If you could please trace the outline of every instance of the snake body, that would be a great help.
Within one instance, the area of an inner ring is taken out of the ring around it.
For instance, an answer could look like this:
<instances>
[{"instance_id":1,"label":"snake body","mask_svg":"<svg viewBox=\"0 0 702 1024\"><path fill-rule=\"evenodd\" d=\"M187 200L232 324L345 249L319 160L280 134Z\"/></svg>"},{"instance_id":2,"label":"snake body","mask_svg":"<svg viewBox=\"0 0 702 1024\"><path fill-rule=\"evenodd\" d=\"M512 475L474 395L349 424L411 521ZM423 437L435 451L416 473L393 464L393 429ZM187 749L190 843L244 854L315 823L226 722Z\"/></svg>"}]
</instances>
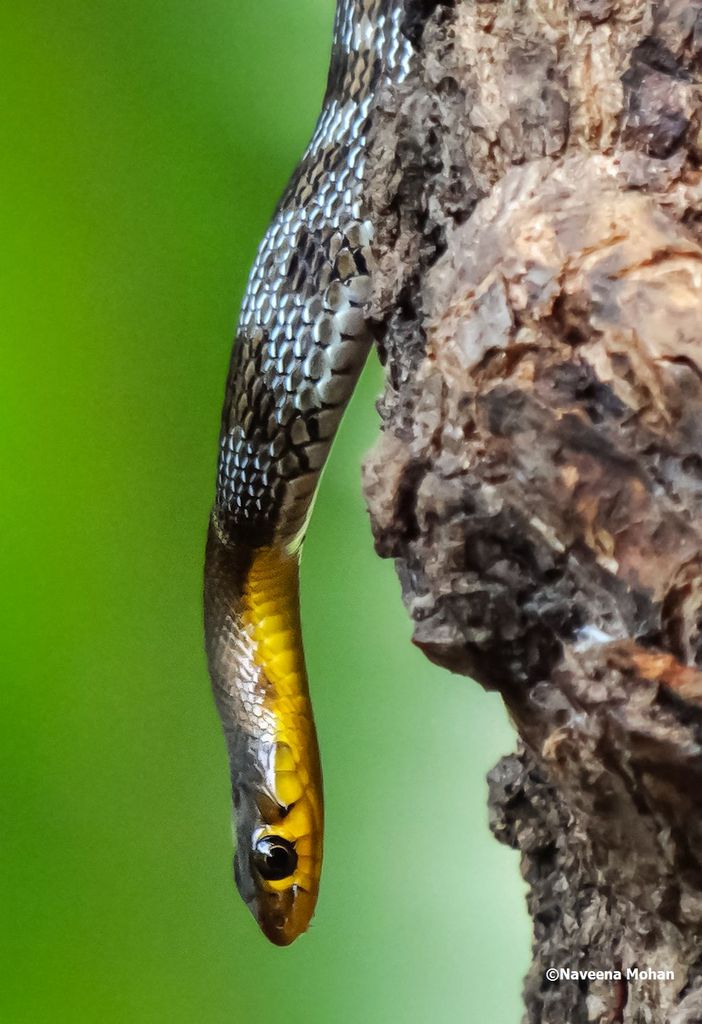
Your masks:
<instances>
[{"instance_id":1,"label":"snake body","mask_svg":"<svg viewBox=\"0 0 702 1024\"><path fill-rule=\"evenodd\" d=\"M338 0L331 61L325 100L314 134L280 201L260 246L249 277L230 366L222 420L217 488L208 536L205 579L205 626L209 671L228 747L236 828L235 878L240 892L267 937L279 946L288 944L307 928L315 907L322 861L323 813L321 769L302 647L298 586L301 547L321 472L343 413L370 348L371 336L363 314L370 290L372 226L364 216L363 183L368 133L377 90L406 76L412 54L406 0Z\"/></svg>"}]
</instances>

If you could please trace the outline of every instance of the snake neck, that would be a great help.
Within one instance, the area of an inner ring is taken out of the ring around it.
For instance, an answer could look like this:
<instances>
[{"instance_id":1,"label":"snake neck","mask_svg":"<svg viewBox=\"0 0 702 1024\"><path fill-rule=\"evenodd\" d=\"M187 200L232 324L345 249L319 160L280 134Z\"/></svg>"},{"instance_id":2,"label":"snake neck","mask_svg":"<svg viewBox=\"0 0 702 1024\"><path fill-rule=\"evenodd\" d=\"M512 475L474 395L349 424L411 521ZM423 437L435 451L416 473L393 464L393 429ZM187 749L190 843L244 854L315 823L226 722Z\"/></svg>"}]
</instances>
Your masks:
<instances>
[{"instance_id":1,"label":"snake neck","mask_svg":"<svg viewBox=\"0 0 702 1024\"><path fill-rule=\"evenodd\" d=\"M310 802L304 813L309 814L313 831L321 828L322 800L310 795L320 783L321 772L302 642L299 601L299 548L250 548L227 542L213 524L210 530L206 556L205 607L207 655L214 693L225 727L233 785L255 787L280 806L288 808L303 798Z\"/></svg>"},{"instance_id":2,"label":"snake neck","mask_svg":"<svg viewBox=\"0 0 702 1024\"><path fill-rule=\"evenodd\" d=\"M238 705L236 718L239 725L259 738L265 735L271 742L280 737L280 711L293 713L296 706L305 719L310 718L307 678L301 639L299 600L299 539L287 545L250 546L222 531L214 514L208 537L205 578L205 608L207 653L216 693L220 700Z\"/></svg>"}]
</instances>

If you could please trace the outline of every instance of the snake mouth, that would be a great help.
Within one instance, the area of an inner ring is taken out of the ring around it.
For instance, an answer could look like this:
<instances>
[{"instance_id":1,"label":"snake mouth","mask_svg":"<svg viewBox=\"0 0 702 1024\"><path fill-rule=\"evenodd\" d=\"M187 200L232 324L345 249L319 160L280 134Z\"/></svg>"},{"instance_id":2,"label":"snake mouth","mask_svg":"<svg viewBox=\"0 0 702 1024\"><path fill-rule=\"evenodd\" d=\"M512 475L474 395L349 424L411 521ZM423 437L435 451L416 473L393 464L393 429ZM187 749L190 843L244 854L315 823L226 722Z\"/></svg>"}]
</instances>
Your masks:
<instances>
[{"instance_id":1,"label":"snake mouth","mask_svg":"<svg viewBox=\"0 0 702 1024\"><path fill-rule=\"evenodd\" d=\"M291 944L298 936L297 931L292 931L287 927L285 922L279 923L273 922L258 918L258 922L261 929L268 940L277 946L281 947L285 947Z\"/></svg>"},{"instance_id":2,"label":"snake mouth","mask_svg":"<svg viewBox=\"0 0 702 1024\"><path fill-rule=\"evenodd\" d=\"M281 947L288 946L307 930L314 912L316 901L316 893L296 884L283 894L276 894L275 902L269 898L272 894L259 895L248 903L249 907L264 935L274 944Z\"/></svg>"}]
</instances>

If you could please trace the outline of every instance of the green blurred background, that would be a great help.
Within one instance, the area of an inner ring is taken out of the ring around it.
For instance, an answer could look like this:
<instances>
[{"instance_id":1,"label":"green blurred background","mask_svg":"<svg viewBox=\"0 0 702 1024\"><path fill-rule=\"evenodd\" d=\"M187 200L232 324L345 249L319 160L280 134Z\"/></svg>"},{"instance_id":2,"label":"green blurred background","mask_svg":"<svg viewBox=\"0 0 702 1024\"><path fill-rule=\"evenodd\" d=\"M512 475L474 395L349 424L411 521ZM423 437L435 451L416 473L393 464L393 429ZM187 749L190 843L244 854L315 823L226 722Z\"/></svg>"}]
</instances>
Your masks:
<instances>
[{"instance_id":1,"label":"green blurred background","mask_svg":"<svg viewBox=\"0 0 702 1024\"><path fill-rule=\"evenodd\" d=\"M359 462L377 433L374 398L381 385L380 369L370 365L353 403L324 481L304 560L303 605L309 664L325 768L328 823L326 863L318 911L311 932L286 951L267 945L236 895L232 880L229 790L224 748L209 692L201 641L201 567L205 525L213 488L218 424L230 343L248 267L273 206L312 129L323 91L333 10L332 0L25 0L0 14L4 102L2 160L3 247L2 520L3 807L0 1020L5 1024L254 1022L280 1024L483 1021L516 1024L529 941L517 855L496 844L487 829L485 772L514 744L500 702L468 682L431 667L413 647L392 565L375 557L359 485Z\"/></svg>"}]
</instances>

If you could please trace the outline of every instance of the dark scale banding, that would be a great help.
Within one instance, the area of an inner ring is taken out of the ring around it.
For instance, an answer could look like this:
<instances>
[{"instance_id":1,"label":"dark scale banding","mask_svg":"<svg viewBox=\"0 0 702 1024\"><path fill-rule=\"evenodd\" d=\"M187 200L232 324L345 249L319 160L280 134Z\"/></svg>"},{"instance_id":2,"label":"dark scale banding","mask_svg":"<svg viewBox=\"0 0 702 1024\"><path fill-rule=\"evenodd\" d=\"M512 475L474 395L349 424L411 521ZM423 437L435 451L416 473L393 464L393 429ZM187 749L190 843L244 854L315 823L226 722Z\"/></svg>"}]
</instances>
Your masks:
<instances>
[{"instance_id":1,"label":"dark scale banding","mask_svg":"<svg viewBox=\"0 0 702 1024\"><path fill-rule=\"evenodd\" d=\"M396 0L343 0L337 6L333 54L324 106L311 141L275 213L253 265L243 304L224 405L215 515L223 538L258 545L290 542L303 531L318 479L339 422L372 342L362 313L370 292L372 230L362 211L362 186L371 106L380 86L406 77L412 47L403 33L407 5Z\"/></svg>"}]
</instances>

